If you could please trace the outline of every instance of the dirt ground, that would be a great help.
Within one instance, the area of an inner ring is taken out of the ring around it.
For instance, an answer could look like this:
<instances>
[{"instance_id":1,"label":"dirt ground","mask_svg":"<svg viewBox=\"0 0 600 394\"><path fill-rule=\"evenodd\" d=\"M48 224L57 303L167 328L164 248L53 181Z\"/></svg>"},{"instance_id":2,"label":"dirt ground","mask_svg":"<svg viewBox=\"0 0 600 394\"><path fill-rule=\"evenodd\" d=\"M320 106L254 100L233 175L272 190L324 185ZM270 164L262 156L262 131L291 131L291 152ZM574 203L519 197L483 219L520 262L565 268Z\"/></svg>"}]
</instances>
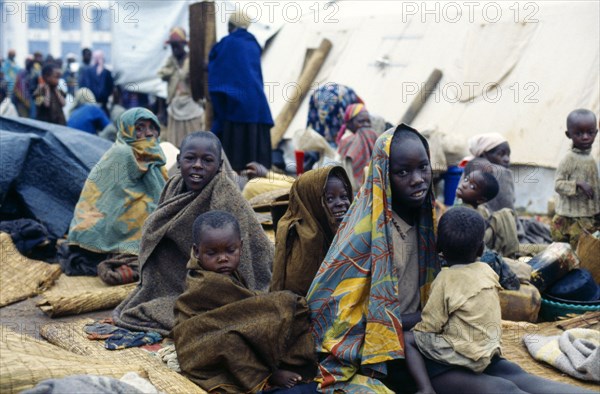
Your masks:
<instances>
[{"instance_id":1,"label":"dirt ground","mask_svg":"<svg viewBox=\"0 0 600 394\"><path fill-rule=\"evenodd\" d=\"M33 337L37 339L43 339L40 335L40 328L47 323L56 322L69 322L88 317L94 319L109 317L111 313L111 310L98 311L71 316L51 318L46 315L36 306L36 302L39 300L40 296L31 298L0 308L0 323L2 338L4 337L4 329L10 329L19 333Z\"/></svg>"}]
</instances>

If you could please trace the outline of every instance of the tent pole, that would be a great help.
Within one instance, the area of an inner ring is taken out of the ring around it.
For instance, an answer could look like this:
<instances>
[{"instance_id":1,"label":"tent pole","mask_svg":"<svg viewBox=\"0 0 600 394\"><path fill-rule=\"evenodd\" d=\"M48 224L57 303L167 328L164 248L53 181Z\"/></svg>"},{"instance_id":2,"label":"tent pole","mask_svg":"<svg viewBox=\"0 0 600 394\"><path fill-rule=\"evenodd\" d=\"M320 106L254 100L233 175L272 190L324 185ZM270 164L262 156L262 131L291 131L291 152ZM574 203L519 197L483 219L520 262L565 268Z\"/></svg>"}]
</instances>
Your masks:
<instances>
[{"instance_id":1,"label":"tent pole","mask_svg":"<svg viewBox=\"0 0 600 394\"><path fill-rule=\"evenodd\" d=\"M189 5L189 15L190 37L189 47L190 53L190 83L192 92L192 96L195 101L205 98L205 129L210 129L212 122L212 107L209 100L208 87L208 72L207 68L208 60L208 56L212 47L216 41L216 17L215 4L213 0L208 0Z\"/></svg>"},{"instance_id":2,"label":"tent pole","mask_svg":"<svg viewBox=\"0 0 600 394\"><path fill-rule=\"evenodd\" d=\"M438 69L434 69L425 83L406 111L401 119L400 123L410 124L417 116L427 100L434 90L444 74Z\"/></svg>"},{"instance_id":3,"label":"tent pole","mask_svg":"<svg viewBox=\"0 0 600 394\"><path fill-rule=\"evenodd\" d=\"M287 100L284 106L275 120L275 124L271 130L271 136L272 148L276 149L278 145L290 124L303 100L306 96L312 84L325 61L332 47L332 43L327 39L323 39L319 47L312 53L297 82L297 87L298 95Z\"/></svg>"}]
</instances>

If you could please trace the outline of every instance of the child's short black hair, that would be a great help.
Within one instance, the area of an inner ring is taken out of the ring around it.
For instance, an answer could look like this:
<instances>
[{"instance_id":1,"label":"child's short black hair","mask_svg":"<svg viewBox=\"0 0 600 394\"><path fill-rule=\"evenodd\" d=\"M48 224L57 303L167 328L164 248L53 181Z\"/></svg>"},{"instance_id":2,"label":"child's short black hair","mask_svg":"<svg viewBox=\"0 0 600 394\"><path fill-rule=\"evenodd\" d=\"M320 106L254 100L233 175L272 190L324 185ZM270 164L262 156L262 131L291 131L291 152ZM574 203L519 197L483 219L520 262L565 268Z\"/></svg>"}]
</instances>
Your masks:
<instances>
[{"instance_id":1,"label":"child's short black hair","mask_svg":"<svg viewBox=\"0 0 600 394\"><path fill-rule=\"evenodd\" d=\"M214 210L202 214L197 217L194 222L192 231L193 241L195 244L199 244L202 231L207 227L214 229L220 229L227 226L232 226L237 236L241 238L241 233L239 223L233 215L227 212L218 210Z\"/></svg>"},{"instance_id":2,"label":"child's short black hair","mask_svg":"<svg viewBox=\"0 0 600 394\"><path fill-rule=\"evenodd\" d=\"M469 161L465 167L463 172L466 176L473 172L478 171L490 173L494 174L497 171L495 165L486 160L483 160L479 158L475 158Z\"/></svg>"},{"instance_id":3,"label":"child's short black hair","mask_svg":"<svg viewBox=\"0 0 600 394\"><path fill-rule=\"evenodd\" d=\"M482 186L482 196L488 201L496 197L499 191L499 184L495 177L490 173L486 172L482 172L482 176L484 182Z\"/></svg>"},{"instance_id":4,"label":"child's short black hair","mask_svg":"<svg viewBox=\"0 0 600 394\"><path fill-rule=\"evenodd\" d=\"M49 64L44 65L41 72L42 77L46 77L51 76L56 68L57 68L55 64L51 63L47 63Z\"/></svg>"},{"instance_id":5,"label":"child's short black hair","mask_svg":"<svg viewBox=\"0 0 600 394\"><path fill-rule=\"evenodd\" d=\"M481 172L483 180L482 189L482 197L489 201L497 196L499 189L499 184L495 176L486 169L492 170L489 165L485 165L478 164L479 162L475 160L470 160L467 164L464 169L465 176L470 176L477 171Z\"/></svg>"},{"instance_id":6,"label":"child's short black hair","mask_svg":"<svg viewBox=\"0 0 600 394\"><path fill-rule=\"evenodd\" d=\"M573 127L575 122L577 118L584 117L593 117L594 119L594 124L596 121L596 115L591 110L585 109L577 109L570 112L567 118L567 129L569 130Z\"/></svg>"},{"instance_id":7,"label":"child's short black hair","mask_svg":"<svg viewBox=\"0 0 600 394\"><path fill-rule=\"evenodd\" d=\"M222 160L221 159L222 146L221 142L217 136L213 133L209 131L197 131L189 134L185 136L181 143L179 148L180 152L183 152L184 148L191 140L196 138L200 138L208 140L213 144L218 161Z\"/></svg>"},{"instance_id":8,"label":"child's short black hair","mask_svg":"<svg viewBox=\"0 0 600 394\"><path fill-rule=\"evenodd\" d=\"M471 208L461 207L455 207L448 210L441 218L438 227L438 239L437 243L438 251L442 252L446 260L451 261L463 261L467 263L475 261L477 257L483 242L485 229L485 222L481 215L475 210Z\"/></svg>"}]
</instances>

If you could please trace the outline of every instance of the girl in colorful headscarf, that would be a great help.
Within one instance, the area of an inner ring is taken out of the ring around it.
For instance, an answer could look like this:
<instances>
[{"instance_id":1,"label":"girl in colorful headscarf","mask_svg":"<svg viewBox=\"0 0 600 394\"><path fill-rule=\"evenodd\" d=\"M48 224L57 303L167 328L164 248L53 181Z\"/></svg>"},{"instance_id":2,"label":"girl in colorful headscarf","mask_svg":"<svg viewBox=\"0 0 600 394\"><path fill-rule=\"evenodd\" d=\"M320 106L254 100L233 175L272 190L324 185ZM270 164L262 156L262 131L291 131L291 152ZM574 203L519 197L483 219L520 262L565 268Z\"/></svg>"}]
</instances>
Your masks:
<instances>
[{"instance_id":1,"label":"girl in colorful headscarf","mask_svg":"<svg viewBox=\"0 0 600 394\"><path fill-rule=\"evenodd\" d=\"M361 98L356 94L352 88L335 83L328 83L323 86L315 90L310 99L309 104L309 111L307 125L326 138L327 141L333 144L340 129L344 123L344 114L346 109L350 104L363 102Z\"/></svg>"},{"instance_id":2,"label":"girl in colorful headscarf","mask_svg":"<svg viewBox=\"0 0 600 394\"><path fill-rule=\"evenodd\" d=\"M329 166L306 172L299 177L291 187L288 209L278 223L276 237L276 245L271 284L271 291L290 290L300 295L305 296L328 250L340 224L352 202L353 196L348 177L343 168L339 166Z\"/></svg>"},{"instance_id":3,"label":"girl in colorful headscarf","mask_svg":"<svg viewBox=\"0 0 600 394\"><path fill-rule=\"evenodd\" d=\"M402 329L408 329L418 321L419 311L426 301L429 287L440 267L435 248L432 179L427 142L416 130L401 124L394 130L387 131L376 142L366 181L349 210L307 294L320 361L320 389L327 393L339 389L348 391L383 392L387 390L380 379L388 374L388 362L404 358Z\"/></svg>"},{"instance_id":4,"label":"girl in colorful headscarf","mask_svg":"<svg viewBox=\"0 0 600 394\"><path fill-rule=\"evenodd\" d=\"M338 151L342 165L347 172L352 175L350 177L352 189L356 192L364 182L364 178L365 168L368 164L371 158L372 150L378 135L371 127L370 115L363 103L349 105L346 109L344 116L344 122L337 136Z\"/></svg>"},{"instance_id":5,"label":"girl in colorful headscarf","mask_svg":"<svg viewBox=\"0 0 600 394\"><path fill-rule=\"evenodd\" d=\"M165 167L165 156L159 144L159 121L153 113L143 108L133 108L123 113L119 121L119 129L116 141L93 168L86 181L75 209L68 236L69 253L60 260L64 272L73 275L96 275L96 266L110 254L138 255L143 223L156 207L167 178Z\"/></svg>"}]
</instances>

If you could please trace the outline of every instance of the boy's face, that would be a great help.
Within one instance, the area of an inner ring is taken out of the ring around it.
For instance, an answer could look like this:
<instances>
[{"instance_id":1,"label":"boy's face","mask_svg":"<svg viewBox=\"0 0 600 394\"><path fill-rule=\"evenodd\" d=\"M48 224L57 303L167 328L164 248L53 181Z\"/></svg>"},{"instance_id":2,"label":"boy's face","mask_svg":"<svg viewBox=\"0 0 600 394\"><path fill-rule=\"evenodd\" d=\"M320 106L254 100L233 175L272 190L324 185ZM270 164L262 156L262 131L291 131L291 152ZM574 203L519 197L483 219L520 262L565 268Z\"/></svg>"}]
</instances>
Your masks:
<instances>
[{"instance_id":1,"label":"boy's face","mask_svg":"<svg viewBox=\"0 0 600 394\"><path fill-rule=\"evenodd\" d=\"M573 143L573 147L583 150L587 150L591 148L595 140L598 130L596 126L596 120L594 116L579 115L573 122L570 128L566 132L566 136L571 139Z\"/></svg>"},{"instance_id":2,"label":"boy's face","mask_svg":"<svg viewBox=\"0 0 600 394\"><path fill-rule=\"evenodd\" d=\"M351 202L348 191L342 180L335 176L331 176L327 181L324 194L325 203L331 216L333 216L338 224L342 222L345 214L349 208Z\"/></svg>"},{"instance_id":3,"label":"boy's face","mask_svg":"<svg viewBox=\"0 0 600 394\"><path fill-rule=\"evenodd\" d=\"M54 69L52 73L44 78L45 82L51 87L57 87L61 76L61 71L57 68L55 69Z\"/></svg>"},{"instance_id":4,"label":"boy's face","mask_svg":"<svg viewBox=\"0 0 600 394\"><path fill-rule=\"evenodd\" d=\"M193 138L187 142L178 157L178 163L185 183L188 191L199 192L212 180L217 173L221 165L218 154L216 151L215 144L210 140L206 138Z\"/></svg>"},{"instance_id":5,"label":"boy's face","mask_svg":"<svg viewBox=\"0 0 600 394\"><path fill-rule=\"evenodd\" d=\"M407 138L392 145L390 155L390 167L389 172L393 201L394 206L420 207L425 201L431 182L432 174L429 160L423 143L417 139Z\"/></svg>"},{"instance_id":6,"label":"boy's face","mask_svg":"<svg viewBox=\"0 0 600 394\"><path fill-rule=\"evenodd\" d=\"M472 205L477 205L485 203L487 200L482 196L484 182L483 175L481 171L473 171L464 177L463 182L459 186L456 193L456 196L461 199L464 203Z\"/></svg>"},{"instance_id":7,"label":"boy's face","mask_svg":"<svg viewBox=\"0 0 600 394\"><path fill-rule=\"evenodd\" d=\"M489 151L484 153L484 157L488 159L492 163L508 168L510 164L510 156L511 152L509 144L506 141L493 149Z\"/></svg>"},{"instance_id":8,"label":"boy's face","mask_svg":"<svg viewBox=\"0 0 600 394\"><path fill-rule=\"evenodd\" d=\"M240 261L242 242L239 235L235 230L232 225L227 225L217 229L209 227L203 228L201 232L201 239L194 243L193 248L193 252L201 267L206 270L212 272L230 275L238 268Z\"/></svg>"}]
</instances>

